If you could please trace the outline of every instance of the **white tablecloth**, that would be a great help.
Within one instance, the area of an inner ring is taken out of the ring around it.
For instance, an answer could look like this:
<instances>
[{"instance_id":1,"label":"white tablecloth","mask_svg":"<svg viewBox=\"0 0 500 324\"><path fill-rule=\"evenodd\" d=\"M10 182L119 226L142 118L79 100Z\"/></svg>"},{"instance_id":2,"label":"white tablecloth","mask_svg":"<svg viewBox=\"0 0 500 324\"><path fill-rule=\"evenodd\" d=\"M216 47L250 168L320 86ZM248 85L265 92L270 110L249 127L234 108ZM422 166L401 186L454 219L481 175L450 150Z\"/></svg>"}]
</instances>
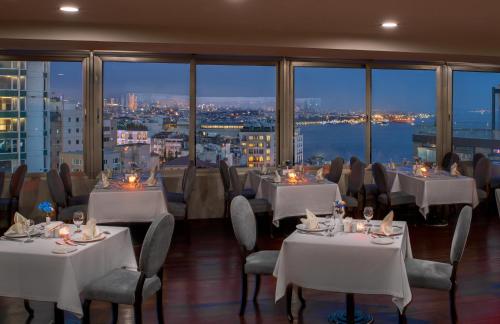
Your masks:
<instances>
[{"instance_id":1,"label":"white tablecloth","mask_svg":"<svg viewBox=\"0 0 500 324\"><path fill-rule=\"evenodd\" d=\"M421 214L426 217L429 212L429 206L434 205L465 204L470 204L473 208L477 206L479 202L474 178L463 176L453 177L443 171L438 174L431 174L427 177L417 177L406 171L387 170L388 178L391 188L391 192L396 192L401 191L414 196L416 200L416 204L420 209Z\"/></svg>"},{"instance_id":2,"label":"white tablecloth","mask_svg":"<svg viewBox=\"0 0 500 324\"><path fill-rule=\"evenodd\" d=\"M114 188L110 189L93 189L90 195L88 207L88 216L96 219L98 223L113 223L146 222L151 222L157 217L167 212L167 207L162 190L160 186L156 187L145 187L133 190L127 189L128 190Z\"/></svg>"},{"instance_id":3,"label":"white tablecloth","mask_svg":"<svg viewBox=\"0 0 500 324\"><path fill-rule=\"evenodd\" d=\"M394 241L392 245L376 245L370 242L371 236L360 233L339 233L332 237L314 235L295 232L283 241L278 260L273 274L277 279L275 298L276 302L285 295L287 286L291 284L306 288L324 291L365 294L379 294L393 296L393 301L401 311L411 300L412 296L405 267L405 257L412 257L408 231L404 222L393 222L405 228L405 233ZM372 221L375 225L380 222Z\"/></svg>"},{"instance_id":4,"label":"white tablecloth","mask_svg":"<svg viewBox=\"0 0 500 324\"><path fill-rule=\"evenodd\" d=\"M308 209L317 214L332 214L333 202L342 198L337 184L330 182L326 180L322 183L318 183L313 179L309 179L307 183L292 184L284 183L277 184L272 182L271 178L261 176L255 172L249 172L248 174L246 186L255 190L257 194L255 198L263 198L268 200L272 207L273 211L273 224L278 225L280 219L305 215L305 209Z\"/></svg>"},{"instance_id":5,"label":"white tablecloth","mask_svg":"<svg viewBox=\"0 0 500 324\"><path fill-rule=\"evenodd\" d=\"M88 244L84 246L77 246L77 251L65 255L53 254L52 250L57 246L54 239L35 238L33 243L27 243L12 241L0 240L0 296L10 297L49 302L56 302L59 309L72 312L79 316L83 314L81 304L80 293L84 287L92 281L104 275L114 269L124 267L137 269L137 265L128 228L112 227L106 227L102 226L101 229L111 232L103 241Z\"/></svg>"}]
</instances>

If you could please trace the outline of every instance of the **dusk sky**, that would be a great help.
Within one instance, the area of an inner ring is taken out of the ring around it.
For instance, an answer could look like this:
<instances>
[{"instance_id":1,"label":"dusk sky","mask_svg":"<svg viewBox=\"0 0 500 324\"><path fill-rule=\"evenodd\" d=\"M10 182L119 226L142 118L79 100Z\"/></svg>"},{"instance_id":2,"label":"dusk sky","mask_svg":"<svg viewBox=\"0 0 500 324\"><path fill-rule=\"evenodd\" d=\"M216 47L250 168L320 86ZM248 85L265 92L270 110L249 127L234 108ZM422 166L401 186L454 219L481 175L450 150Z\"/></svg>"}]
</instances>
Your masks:
<instances>
[{"instance_id":1,"label":"dusk sky","mask_svg":"<svg viewBox=\"0 0 500 324\"><path fill-rule=\"evenodd\" d=\"M189 95L189 64L105 62L104 67L104 87L105 97L118 97L130 92L181 95ZM391 111L432 112L436 108L435 71L413 70L373 70L373 107L380 110ZM363 69L349 68L296 68L295 79L296 86L295 93L297 98L321 98L323 109L334 108L343 111L360 107L364 110L365 100L365 74ZM199 65L197 73L197 94L201 97L274 97L276 93L275 67L262 66ZM455 72L454 77L454 104L459 110L481 108L491 107L491 87L500 85L500 73L464 72ZM81 62L52 62L51 67L51 92L57 95L63 94L67 98L81 100L82 86Z\"/></svg>"}]
</instances>

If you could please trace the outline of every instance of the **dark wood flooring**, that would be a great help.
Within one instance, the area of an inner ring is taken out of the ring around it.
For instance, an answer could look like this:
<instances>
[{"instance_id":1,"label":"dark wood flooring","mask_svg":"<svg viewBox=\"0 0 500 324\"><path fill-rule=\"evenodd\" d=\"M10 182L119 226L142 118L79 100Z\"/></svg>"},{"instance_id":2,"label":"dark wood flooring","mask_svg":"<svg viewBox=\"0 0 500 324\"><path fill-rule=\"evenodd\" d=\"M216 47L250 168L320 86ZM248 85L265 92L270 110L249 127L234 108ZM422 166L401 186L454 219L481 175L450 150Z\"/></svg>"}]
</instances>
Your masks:
<instances>
[{"instance_id":1,"label":"dark wood flooring","mask_svg":"<svg viewBox=\"0 0 500 324\"><path fill-rule=\"evenodd\" d=\"M164 307L166 323L287 323L284 300L274 304L275 278L264 276L258 305L248 304L245 316L241 319L238 315L240 299L240 276L239 253L230 224L224 220L192 221L191 232L192 243L188 244L184 239L179 225L165 266ZM458 286L457 303L459 322L464 323L500 323L500 222L496 212L492 210L489 215L475 213L467 247L458 271ZM409 229L414 257L447 262L449 258L450 247L456 218L452 216L448 227L413 226ZM414 288L412 301L407 312L409 323L450 323L447 293ZM300 323L327 323L327 316L334 310L344 307L345 294L304 290L307 306L296 320ZM389 296L369 295L356 295L356 308L373 313L376 323L397 323L396 309ZM25 323L27 316L21 300L0 297L0 323L11 324ZM111 308L109 304L94 302L91 309L92 323L111 323ZM50 323L52 316L52 305L45 303L34 303L35 317L30 323ZM271 240L266 230L269 226L260 226L259 245L265 249L279 249L284 235ZM144 323L156 323L154 297L144 304ZM120 306L119 323L132 323L133 313L131 306ZM75 317L66 313L66 323L80 323ZM296 316L298 306L294 305ZM253 277L249 287L253 287Z\"/></svg>"}]
</instances>

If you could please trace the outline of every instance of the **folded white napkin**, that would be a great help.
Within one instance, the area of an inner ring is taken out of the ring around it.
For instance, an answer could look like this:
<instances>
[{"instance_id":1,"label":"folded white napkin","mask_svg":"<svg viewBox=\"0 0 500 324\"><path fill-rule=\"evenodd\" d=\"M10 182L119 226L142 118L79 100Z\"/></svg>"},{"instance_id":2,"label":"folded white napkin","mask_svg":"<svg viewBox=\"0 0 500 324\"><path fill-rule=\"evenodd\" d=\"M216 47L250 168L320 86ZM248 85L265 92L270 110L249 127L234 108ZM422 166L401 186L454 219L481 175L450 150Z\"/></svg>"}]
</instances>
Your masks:
<instances>
[{"instance_id":1,"label":"folded white napkin","mask_svg":"<svg viewBox=\"0 0 500 324\"><path fill-rule=\"evenodd\" d=\"M83 227L82 232L82 237L87 240L95 238L101 234L99 229L96 224L96 220L93 218L91 218L87 221L86 225L82 226Z\"/></svg>"},{"instance_id":2,"label":"folded white napkin","mask_svg":"<svg viewBox=\"0 0 500 324\"><path fill-rule=\"evenodd\" d=\"M392 211L388 213L383 220L380 226L380 232L386 235L391 235L393 232L393 228L392 224L394 216L394 215L393 211Z\"/></svg>"},{"instance_id":3,"label":"folded white napkin","mask_svg":"<svg viewBox=\"0 0 500 324\"><path fill-rule=\"evenodd\" d=\"M110 184L108 178L107 172L103 171L101 173L101 183L103 188L105 188L109 187Z\"/></svg>"},{"instance_id":4,"label":"folded white napkin","mask_svg":"<svg viewBox=\"0 0 500 324\"><path fill-rule=\"evenodd\" d=\"M21 234L25 233L24 228L27 221L27 220L24 216L17 212L16 212L14 216L14 224L4 233L8 235L15 234Z\"/></svg>"},{"instance_id":5,"label":"folded white napkin","mask_svg":"<svg viewBox=\"0 0 500 324\"><path fill-rule=\"evenodd\" d=\"M309 229L314 229L318 228L319 222L319 221L316 215L310 211L311 210L306 209L306 217L308 218L301 218L301 222Z\"/></svg>"},{"instance_id":6,"label":"folded white napkin","mask_svg":"<svg viewBox=\"0 0 500 324\"><path fill-rule=\"evenodd\" d=\"M146 181L146 183L148 186L152 186L156 185L157 182L156 175L157 170L156 165L155 167L151 169L149 178Z\"/></svg>"},{"instance_id":7,"label":"folded white napkin","mask_svg":"<svg viewBox=\"0 0 500 324\"><path fill-rule=\"evenodd\" d=\"M317 181L321 181L324 180L323 172L323 168L321 166L321 168L317 170L316 175L315 177Z\"/></svg>"},{"instance_id":8,"label":"folded white napkin","mask_svg":"<svg viewBox=\"0 0 500 324\"><path fill-rule=\"evenodd\" d=\"M267 174L268 170L266 165L263 165L261 168L261 174Z\"/></svg>"},{"instance_id":9,"label":"folded white napkin","mask_svg":"<svg viewBox=\"0 0 500 324\"><path fill-rule=\"evenodd\" d=\"M281 177L276 169L275 174L273 180L273 181L277 183L281 182Z\"/></svg>"},{"instance_id":10,"label":"folded white napkin","mask_svg":"<svg viewBox=\"0 0 500 324\"><path fill-rule=\"evenodd\" d=\"M450 168L450 175L455 176L459 176L462 174L458 171L458 167L457 163L453 163Z\"/></svg>"},{"instance_id":11,"label":"folded white napkin","mask_svg":"<svg viewBox=\"0 0 500 324\"><path fill-rule=\"evenodd\" d=\"M420 167L417 167L414 172L414 175L419 176L423 176L423 173Z\"/></svg>"}]
</instances>

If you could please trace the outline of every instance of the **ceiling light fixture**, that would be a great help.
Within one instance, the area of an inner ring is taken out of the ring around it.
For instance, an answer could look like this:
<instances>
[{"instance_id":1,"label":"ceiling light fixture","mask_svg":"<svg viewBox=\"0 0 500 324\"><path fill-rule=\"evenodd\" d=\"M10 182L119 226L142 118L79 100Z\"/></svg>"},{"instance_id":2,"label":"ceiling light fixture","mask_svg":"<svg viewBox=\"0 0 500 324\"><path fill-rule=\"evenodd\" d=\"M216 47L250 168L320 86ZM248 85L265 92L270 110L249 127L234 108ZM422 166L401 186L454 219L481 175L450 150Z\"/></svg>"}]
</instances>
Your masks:
<instances>
[{"instance_id":1,"label":"ceiling light fixture","mask_svg":"<svg viewBox=\"0 0 500 324\"><path fill-rule=\"evenodd\" d=\"M382 27L386 29L393 29L397 27L398 27L398 23L392 21L382 22Z\"/></svg>"},{"instance_id":2,"label":"ceiling light fixture","mask_svg":"<svg viewBox=\"0 0 500 324\"><path fill-rule=\"evenodd\" d=\"M60 9L60 11L62 11L66 13L74 13L79 12L79 8L78 7L70 6L62 6L58 9Z\"/></svg>"}]
</instances>

